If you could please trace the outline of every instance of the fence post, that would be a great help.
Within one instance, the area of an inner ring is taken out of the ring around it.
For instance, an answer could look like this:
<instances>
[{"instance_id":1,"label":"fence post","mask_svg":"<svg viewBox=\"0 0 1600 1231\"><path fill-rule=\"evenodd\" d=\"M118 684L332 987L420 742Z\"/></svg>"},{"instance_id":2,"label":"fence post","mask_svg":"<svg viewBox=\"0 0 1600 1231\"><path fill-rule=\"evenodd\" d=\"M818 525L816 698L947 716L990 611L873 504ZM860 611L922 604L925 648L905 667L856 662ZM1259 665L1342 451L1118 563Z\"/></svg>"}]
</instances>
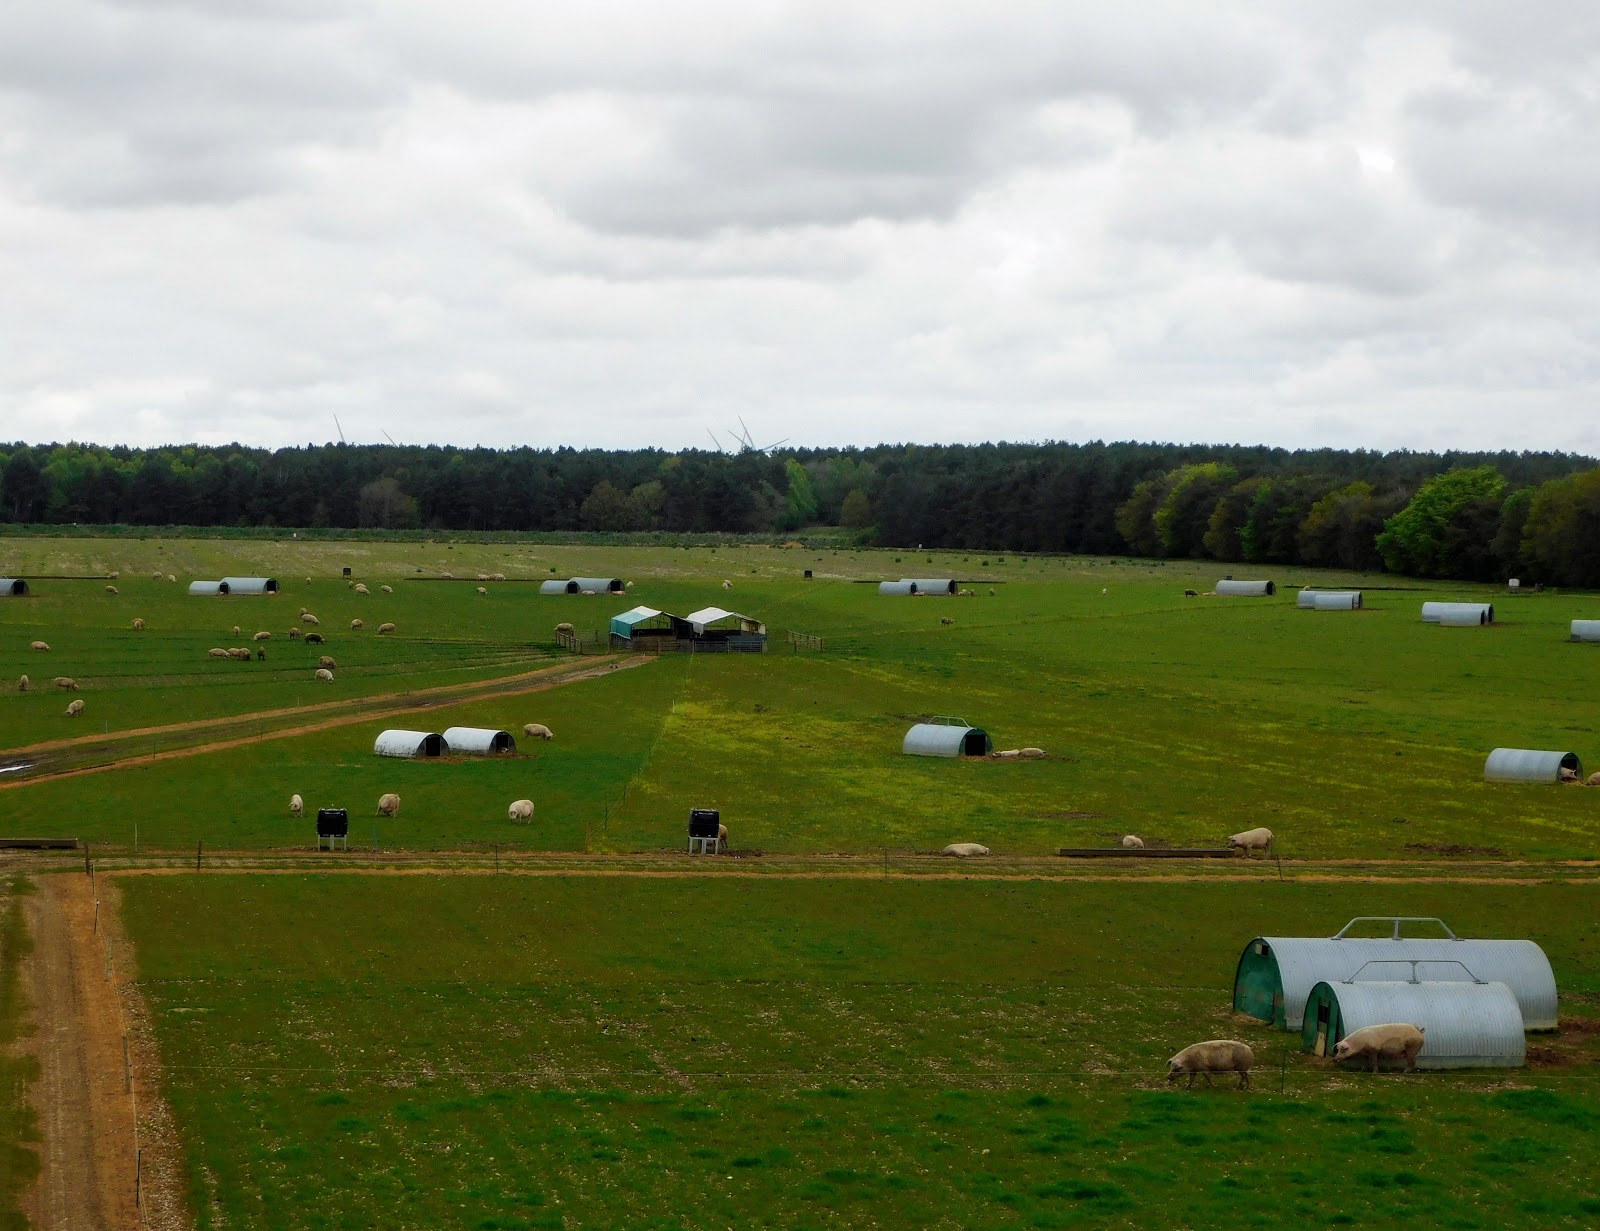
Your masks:
<instances>
[{"instance_id":1,"label":"fence post","mask_svg":"<svg viewBox=\"0 0 1600 1231\"><path fill-rule=\"evenodd\" d=\"M91 851L92 843L86 841L84 844L85 874L93 877L91 858Z\"/></svg>"},{"instance_id":2,"label":"fence post","mask_svg":"<svg viewBox=\"0 0 1600 1231\"><path fill-rule=\"evenodd\" d=\"M136 1183L135 1188L136 1208L142 1209L142 1147L136 1150Z\"/></svg>"},{"instance_id":3,"label":"fence post","mask_svg":"<svg viewBox=\"0 0 1600 1231\"><path fill-rule=\"evenodd\" d=\"M124 1033L122 1041L125 1075L125 1093L131 1094L131 1066L128 1039Z\"/></svg>"},{"instance_id":4,"label":"fence post","mask_svg":"<svg viewBox=\"0 0 1600 1231\"><path fill-rule=\"evenodd\" d=\"M196 869L198 873L201 869L201 863L203 847L203 840L197 842Z\"/></svg>"}]
</instances>

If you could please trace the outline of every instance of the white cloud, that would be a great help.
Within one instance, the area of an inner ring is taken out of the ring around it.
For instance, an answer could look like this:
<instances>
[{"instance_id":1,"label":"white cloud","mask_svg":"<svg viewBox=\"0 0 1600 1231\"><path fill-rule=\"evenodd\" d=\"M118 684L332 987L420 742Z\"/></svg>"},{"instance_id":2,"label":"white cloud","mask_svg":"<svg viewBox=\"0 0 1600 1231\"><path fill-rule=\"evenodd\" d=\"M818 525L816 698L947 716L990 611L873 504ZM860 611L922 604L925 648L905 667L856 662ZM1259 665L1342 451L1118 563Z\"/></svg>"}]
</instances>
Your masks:
<instances>
[{"instance_id":1,"label":"white cloud","mask_svg":"<svg viewBox=\"0 0 1600 1231\"><path fill-rule=\"evenodd\" d=\"M1580 2L1539 23L1486 6L1277 6L839 3L505 5L497 0L231 3L196 0L12 0L0 9L0 410L12 436L148 443L239 440L271 445L333 438L335 413L351 438L514 445L699 446L742 414L758 434L805 443L1102 437L1410 447L1595 447L1597 222L1600 26Z\"/></svg>"}]
</instances>

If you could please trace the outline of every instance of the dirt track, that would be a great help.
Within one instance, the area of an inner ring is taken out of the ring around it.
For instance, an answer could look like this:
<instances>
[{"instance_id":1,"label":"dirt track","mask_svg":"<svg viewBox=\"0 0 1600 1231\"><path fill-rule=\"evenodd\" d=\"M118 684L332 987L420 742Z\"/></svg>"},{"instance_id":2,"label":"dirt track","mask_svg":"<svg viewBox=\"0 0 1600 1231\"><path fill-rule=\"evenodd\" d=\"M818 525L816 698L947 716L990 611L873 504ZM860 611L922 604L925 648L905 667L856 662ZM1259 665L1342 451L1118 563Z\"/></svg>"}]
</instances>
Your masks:
<instances>
[{"instance_id":1,"label":"dirt track","mask_svg":"<svg viewBox=\"0 0 1600 1231\"><path fill-rule=\"evenodd\" d=\"M19 757L76 747L113 749L136 738L157 734L176 735L244 724L259 720L284 720L318 714L338 714L319 722L303 722L232 738L194 744L153 754L132 749L106 763L34 774L0 784L0 791L20 789L37 783L115 770L131 763L150 764L254 744L263 740L287 738L330 729L501 697L531 693L597 677L608 672L638 666L650 660L642 657L576 671L569 666L424 693L405 693L362 698L355 701L234 716L223 719L119 733L109 744L105 737L89 737L76 741L60 741L9 751L8 756ZM382 708L385 701L391 702L392 708ZM405 704L395 704L404 696Z\"/></svg>"},{"instance_id":2,"label":"dirt track","mask_svg":"<svg viewBox=\"0 0 1600 1231\"><path fill-rule=\"evenodd\" d=\"M68 874L40 878L25 907L33 944L25 978L31 994L37 1027L31 1042L41 1070L35 1096L42 1138L40 1175L27 1208L33 1226L54 1231L137 1227L135 1199L135 1098L125 1090L121 1022L116 991L105 975L105 952L95 928L94 894L89 877Z\"/></svg>"}]
</instances>

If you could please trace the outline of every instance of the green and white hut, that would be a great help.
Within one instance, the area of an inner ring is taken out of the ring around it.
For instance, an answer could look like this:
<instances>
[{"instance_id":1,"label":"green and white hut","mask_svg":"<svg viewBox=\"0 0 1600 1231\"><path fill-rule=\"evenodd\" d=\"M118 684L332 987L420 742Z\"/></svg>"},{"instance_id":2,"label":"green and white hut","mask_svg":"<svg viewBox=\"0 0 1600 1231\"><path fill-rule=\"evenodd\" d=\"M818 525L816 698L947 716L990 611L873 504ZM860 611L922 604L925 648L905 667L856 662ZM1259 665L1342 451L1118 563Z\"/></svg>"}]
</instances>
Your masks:
<instances>
[{"instance_id":1,"label":"green and white hut","mask_svg":"<svg viewBox=\"0 0 1600 1231\"><path fill-rule=\"evenodd\" d=\"M1363 917L1351 921L1331 938L1256 936L1245 946L1236 967L1233 1009L1286 1030L1301 1030L1308 996L1318 983L1352 980L1359 970L1366 981L1473 982L1479 980L1504 983L1518 1000L1525 1030L1548 1030L1557 1028L1559 994L1548 958L1535 942L1523 939L1472 939L1458 937L1438 919L1412 917ZM1448 934L1443 938L1403 936L1403 925L1410 923L1435 923ZM1390 936L1350 936L1357 926L1376 922L1390 926Z\"/></svg>"},{"instance_id":2,"label":"green and white hut","mask_svg":"<svg viewBox=\"0 0 1600 1231\"><path fill-rule=\"evenodd\" d=\"M1354 1031L1375 1025L1406 1022L1424 1031L1424 1043L1415 1060L1418 1070L1523 1066L1526 1058L1526 1040L1522 1015L1516 996L1504 982L1465 979L1458 981L1369 981L1360 977L1349 981L1319 981L1308 996L1301 1033L1303 1050L1318 1056L1333 1054L1336 1044Z\"/></svg>"}]
</instances>

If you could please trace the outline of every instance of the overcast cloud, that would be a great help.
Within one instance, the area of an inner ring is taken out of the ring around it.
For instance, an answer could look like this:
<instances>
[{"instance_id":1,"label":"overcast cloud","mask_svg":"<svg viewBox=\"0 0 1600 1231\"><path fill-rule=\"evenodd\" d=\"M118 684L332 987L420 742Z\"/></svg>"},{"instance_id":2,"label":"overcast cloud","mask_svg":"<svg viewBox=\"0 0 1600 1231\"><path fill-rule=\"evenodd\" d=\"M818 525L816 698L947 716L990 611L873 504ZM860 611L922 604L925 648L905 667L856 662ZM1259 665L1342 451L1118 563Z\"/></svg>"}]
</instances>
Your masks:
<instances>
[{"instance_id":1,"label":"overcast cloud","mask_svg":"<svg viewBox=\"0 0 1600 1231\"><path fill-rule=\"evenodd\" d=\"M707 447L744 418L760 443L1141 439L1390 448L1600 448L1600 8L1585 0L1527 8L1456 0L1430 4L971 3L509 3L493 0L4 0L0 29L0 439L295 444L346 438L502 446Z\"/></svg>"}]
</instances>

